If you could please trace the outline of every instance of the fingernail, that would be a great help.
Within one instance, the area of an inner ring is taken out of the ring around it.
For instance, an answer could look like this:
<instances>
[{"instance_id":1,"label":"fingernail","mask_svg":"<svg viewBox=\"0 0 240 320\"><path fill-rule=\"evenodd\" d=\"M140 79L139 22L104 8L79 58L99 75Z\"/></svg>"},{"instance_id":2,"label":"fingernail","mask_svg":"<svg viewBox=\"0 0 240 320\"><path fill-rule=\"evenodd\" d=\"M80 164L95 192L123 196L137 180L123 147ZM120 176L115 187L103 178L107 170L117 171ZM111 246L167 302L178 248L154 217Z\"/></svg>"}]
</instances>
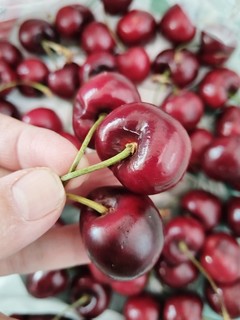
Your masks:
<instances>
[{"instance_id":1,"label":"fingernail","mask_svg":"<svg viewBox=\"0 0 240 320\"><path fill-rule=\"evenodd\" d=\"M65 198L65 194L63 186L59 177L53 172L46 168L38 168L31 170L27 170L26 173L17 180L12 187L13 201L15 202L16 210L18 211L18 215L24 219L29 221L36 220L40 219L54 211L57 208L64 202Z\"/></svg>"}]
</instances>

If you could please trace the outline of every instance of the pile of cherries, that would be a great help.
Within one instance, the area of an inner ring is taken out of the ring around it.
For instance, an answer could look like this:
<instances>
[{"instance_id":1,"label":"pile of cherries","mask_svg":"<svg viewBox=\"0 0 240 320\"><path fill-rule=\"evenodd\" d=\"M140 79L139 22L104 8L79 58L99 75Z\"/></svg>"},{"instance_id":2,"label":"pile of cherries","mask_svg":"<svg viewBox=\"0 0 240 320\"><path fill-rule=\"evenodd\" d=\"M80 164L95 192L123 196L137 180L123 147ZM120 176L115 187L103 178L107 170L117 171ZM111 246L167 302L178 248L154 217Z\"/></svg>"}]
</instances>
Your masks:
<instances>
[{"instance_id":1,"label":"pile of cherries","mask_svg":"<svg viewBox=\"0 0 240 320\"><path fill-rule=\"evenodd\" d=\"M115 30L96 18L90 8L75 3L64 6L57 11L54 22L36 18L23 20L19 27L18 34L19 46L7 40L0 40L0 112L30 124L52 130L70 140L79 151L71 169L60 178L65 184L69 180L108 166L119 181L119 186L106 186L94 189L84 199L77 195L67 194L73 206L80 206L79 228L87 251L91 261L89 265L75 267L70 270L39 271L26 276L26 288L31 295L40 298L63 295L83 318L92 319L103 313L111 304L113 293L124 297L124 304L119 308L126 320L205 320L203 309L207 305L224 320L240 318L240 163L240 106L231 103L240 86L240 77L236 72L228 68L226 64L238 45L233 34L224 26L215 24L199 31L179 4L169 7L158 21L151 12L134 8L131 0L102 0L101 4L106 16L116 16ZM18 90L23 97L29 98L52 94L72 102L72 127L67 133L63 129L63 123L56 111L46 107L36 107L22 115L9 98L13 90ZM177 200L178 206L164 208L154 202L152 196L168 191L184 182L185 175L191 176L196 180L201 176L224 185L228 195L223 199L209 190L194 188L184 191ZM138 89L146 81L152 81L154 90L164 90L166 94L159 105L143 100ZM99 164L79 170L77 166L84 152L95 150L101 160ZM169 48L161 50L152 60L146 48L161 37L168 41ZM48 67L46 58L51 59L60 54L64 57L64 66L53 70ZM17 319L32 320L36 318L52 319L53 315L15 315ZM80 66L76 61L72 44L84 57L84 61ZM152 278L162 290L153 292L149 285ZM211 129L202 125L206 116L212 118ZM61 313L53 318L57 320L65 316ZM60 219L56 227L60 228L62 224Z\"/></svg>"}]
</instances>

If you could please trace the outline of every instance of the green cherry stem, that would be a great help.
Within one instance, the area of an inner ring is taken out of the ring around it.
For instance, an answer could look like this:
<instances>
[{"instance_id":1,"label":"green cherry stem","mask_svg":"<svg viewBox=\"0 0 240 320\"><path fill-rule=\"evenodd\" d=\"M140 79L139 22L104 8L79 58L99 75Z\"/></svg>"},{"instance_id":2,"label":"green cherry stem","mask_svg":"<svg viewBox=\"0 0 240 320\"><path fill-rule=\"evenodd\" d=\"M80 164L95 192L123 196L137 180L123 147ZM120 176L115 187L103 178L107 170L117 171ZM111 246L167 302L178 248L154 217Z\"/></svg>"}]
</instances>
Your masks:
<instances>
[{"instance_id":1,"label":"green cherry stem","mask_svg":"<svg viewBox=\"0 0 240 320\"><path fill-rule=\"evenodd\" d=\"M89 207L93 209L99 213L99 214L104 215L108 210L108 208L104 206L103 205L96 202L87 198L77 195L69 193L66 193L66 195L68 199L84 205Z\"/></svg>"},{"instance_id":2,"label":"green cherry stem","mask_svg":"<svg viewBox=\"0 0 240 320\"><path fill-rule=\"evenodd\" d=\"M14 81L4 84L0 85L0 92L4 91L4 90L16 87L20 85L28 86L33 88L41 92L48 97L52 97L53 95L50 89L46 86L40 83L31 81Z\"/></svg>"},{"instance_id":3,"label":"green cherry stem","mask_svg":"<svg viewBox=\"0 0 240 320\"><path fill-rule=\"evenodd\" d=\"M190 260L197 268L201 273L208 281L212 288L215 293L217 294L221 308L221 309L223 320L232 320L227 310L220 290L215 283L211 277L208 273L199 262L193 255L189 249L185 242L181 241L179 243L179 248Z\"/></svg>"},{"instance_id":4,"label":"green cherry stem","mask_svg":"<svg viewBox=\"0 0 240 320\"><path fill-rule=\"evenodd\" d=\"M126 144L125 149L116 155L108 159L88 167L77 170L73 172L68 173L60 177L63 182L92 172L98 170L108 167L117 163L123 160L132 155L133 155L137 148L137 143L133 142L134 143L130 143Z\"/></svg>"},{"instance_id":5,"label":"green cherry stem","mask_svg":"<svg viewBox=\"0 0 240 320\"><path fill-rule=\"evenodd\" d=\"M91 128L85 138L70 168L68 172L69 173L70 173L76 170L77 167L84 154L87 147L94 133L99 125L103 120L106 116L106 114L101 114L98 119Z\"/></svg>"},{"instance_id":6,"label":"green cherry stem","mask_svg":"<svg viewBox=\"0 0 240 320\"><path fill-rule=\"evenodd\" d=\"M50 56L51 56L52 52L53 52L59 55L63 55L68 63L72 62L73 58L73 54L72 51L65 47L59 44L52 41L51 41L46 40L42 41L42 46L46 53Z\"/></svg>"}]
</instances>

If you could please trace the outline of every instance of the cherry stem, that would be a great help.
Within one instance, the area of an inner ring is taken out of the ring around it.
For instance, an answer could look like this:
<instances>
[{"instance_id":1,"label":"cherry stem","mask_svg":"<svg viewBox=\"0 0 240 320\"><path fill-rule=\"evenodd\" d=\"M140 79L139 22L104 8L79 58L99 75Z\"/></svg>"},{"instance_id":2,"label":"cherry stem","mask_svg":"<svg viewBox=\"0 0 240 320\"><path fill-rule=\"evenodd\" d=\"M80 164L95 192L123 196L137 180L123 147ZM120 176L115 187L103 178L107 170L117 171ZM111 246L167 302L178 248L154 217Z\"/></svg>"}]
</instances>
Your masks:
<instances>
[{"instance_id":1,"label":"cherry stem","mask_svg":"<svg viewBox=\"0 0 240 320\"><path fill-rule=\"evenodd\" d=\"M171 71L167 70L161 74L153 74L151 78L153 82L160 83L158 84L165 85L172 85L172 82L170 80L170 72Z\"/></svg>"},{"instance_id":2,"label":"cherry stem","mask_svg":"<svg viewBox=\"0 0 240 320\"><path fill-rule=\"evenodd\" d=\"M63 55L66 59L68 63L73 61L73 55L72 51L65 47L59 44L52 41L45 40L43 41L42 42L42 46L46 53L50 56L51 56L52 52L56 53L59 55Z\"/></svg>"},{"instance_id":3,"label":"cherry stem","mask_svg":"<svg viewBox=\"0 0 240 320\"><path fill-rule=\"evenodd\" d=\"M231 320L231 319L230 315L229 315L224 302L223 299L222 294L220 290L215 283L209 274L203 267L199 262L194 256L189 249L185 242L181 241L179 243L179 247L180 251L184 253L197 268L201 273L208 281L214 292L217 294L221 308L222 315L224 320Z\"/></svg>"},{"instance_id":4,"label":"cherry stem","mask_svg":"<svg viewBox=\"0 0 240 320\"><path fill-rule=\"evenodd\" d=\"M69 173L70 173L76 170L77 167L85 152L86 148L87 148L92 137L94 133L100 124L106 116L106 114L101 114L98 119L91 128L85 138L70 168L68 172Z\"/></svg>"},{"instance_id":5,"label":"cherry stem","mask_svg":"<svg viewBox=\"0 0 240 320\"><path fill-rule=\"evenodd\" d=\"M84 205L90 207L92 209L93 209L99 213L99 214L104 215L108 210L108 208L104 206L103 205L96 202L87 198L77 195L69 193L66 193L66 195L68 199Z\"/></svg>"},{"instance_id":6,"label":"cherry stem","mask_svg":"<svg viewBox=\"0 0 240 320\"><path fill-rule=\"evenodd\" d=\"M75 308L77 308L86 304L89 303L90 299L90 296L86 294L80 296L80 298L70 305L66 307L63 311L52 318L51 320L60 320L66 313L67 312Z\"/></svg>"},{"instance_id":7,"label":"cherry stem","mask_svg":"<svg viewBox=\"0 0 240 320\"><path fill-rule=\"evenodd\" d=\"M66 174L60 177L62 181L67 181L74 178L90 173L94 171L102 169L113 165L123 160L132 155L133 155L137 148L137 142L134 142L126 144L125 149L116 155L108 159L93 165Z\"/></svg>"},{"instance_id":8,"label":"cherry stem","mask_svg":"<svg viewBox=\"0 0 240 320\"><path fill-rule=\"evenodd\" d=\"M31 81L15 81L0 85L0 92L4 91L4 90L16 87L20 85L28 86L33 88L41 92L48 97L52 97L53 94L52 93L50 89L46 86L40 83Z\"/></svg>"}]
</instances>

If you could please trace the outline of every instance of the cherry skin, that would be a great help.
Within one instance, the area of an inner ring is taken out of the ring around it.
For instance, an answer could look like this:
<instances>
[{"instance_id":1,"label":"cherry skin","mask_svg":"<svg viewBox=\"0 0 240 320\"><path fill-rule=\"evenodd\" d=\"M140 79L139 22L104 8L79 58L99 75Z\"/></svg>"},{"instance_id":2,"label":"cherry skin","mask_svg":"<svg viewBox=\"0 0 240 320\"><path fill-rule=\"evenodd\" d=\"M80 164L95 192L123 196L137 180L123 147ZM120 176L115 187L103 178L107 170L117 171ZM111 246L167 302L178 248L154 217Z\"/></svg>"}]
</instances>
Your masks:
<instances>
[{"instance_id":1,"label":"cherry skin","mask_svg":"<svg viewBox=\"0 0 240 320\"><path fill-rule=\"evenodd\" d=\"M194 38L196 31L196 27L194 26L189 18L180 5L177 4L172 6L165 12L159 24L159 30L167 39L175 44L185 43L190 41Z\"/></svg>"},{"instance_id":2,"label":"cherry skin","mask_svg":"<svg viewBox=\"0 0 240 320\"><path fill-rule=\"evenodd\" d=\"M204 107L203 103L201 99L198 95L191 91L187 90L181 90L174 93L170 93L164 100L161 105L161 109L163 110L179 121L185 128L186 130L190 131L196 128L197 125L200 121L204 113Z\"/></svg>"},{"instance_id":3,"label":"cherry skin","mask_svg":"<svg viewBox=\"0 0 240 320\"><path fill-rule=\"evenodd\" d=\"M135 296L129 297L126 301L124 305L123 311L124 319L129 320L158 320L160 316L161 307L160 305L154 297L147 293L143 293L145 294L140 294Z\"/></svg>"},{"instance_id":4,"label":"cherry skin","mask_svg":"<svg viewBox=\"0 0 240 320\"><path fill-rule=\"evenodd\" d=\"M240 119L240 108L237 106L230 105L223 109L221 113L216 120L216 124L215 131L217 136L235 136L240 135L240 129L239 125Z\"/></svg>"},{"instance_id":5,"label":"cherry skin","mask_svg":"<svg viewBox=\"0 0 240 320\"><path fill-rule=\"evenodd\" d=\"M240 198L238 197L232 197L227 201L226 206L226 216L228 225L237 237L240 237Z\"/></svg>"},{"instance_id":6,"label":"cherry skin","mask_svg":"<svg viewBox=\"0 0 240 320\"><path fill-rule=\"evenodd\" d=\"M204 102L209 108L214 109L222 108L226 103L230 97L230 96L235 94L239 88L240 84L240 78L237 73L229 69L221 67L208 71L203 78L199 86L199 93Z\"/></svg>"},{"instance_id":7,"label":"cherry skin","mask_svg":"<svg viewBox=\"0 0 240 320\"><path fill-rule=\"evenodd\" d=\"M155 194L166 190L177 184L183 176L188 165L191 151L190 142L188 135L180 123L154 105L142 102L129 103L117 108L107 115L97 129L95 139L95 147L100 159L105 160L117 154L123 150L127 143L135 142L137 146L135 153L130 157L110 167L112 171L117 178L125 187L134 192L142 194Z\"/></svg>"},{"instance_id":8,"label":"cherry skin","mask_svg":"<svg viewBox=\"0 0 240 320\"><path fill-rule=\"evenodd\" d=\"M163 311L163 320L202 320L203 304L202 299L196 293L192 292L187 292L185 293L173 294L169 297L166 300L164 304Z\"/></svg>"},{"instance_id":9,"label":"cherry skin","mask_svg":"<svg viewBox=\"0 0 240 320\"><path fill-rule=\"evenodd\" d=\"M130 11L118 20L116 31L118 36L123 43L128 46L135 46L145 44L151 41L155 37L156 31L156 22L152 14L146 11L140 10L135 10Z\"/></svg>"},{"instance_id":10,"label":"cherry skin","mask_svg":"<svg viewBox=\"0 0 240 320\"><path fill-rule=\"evenodd\" d=\"M76 92L80 85L79 76L79 66L75 63L67 63L69 64L65 64L62 68L49 73L47 81L48 86L52 92L56 94L58 96L65 99L70 99L74 97Z\"/></svg>"},{"instance_id":11,"label":"cherry skin","mask_svg":"<svg viewBox=\"0 0 240 320\"><path fill-rule=\"evenodd\" d=\"M84 51L88 54L95 52L103 51L112 52L115 50L116 46L116 42L107 26L104 23L96 21L92 21L94 22L89 23L84 29L81 36L80 44Z\"/></svg>"},{"instance_id":12,"label":"cherry skin","mask_svg":"<svg viewBox=\"0 0 240 320\"><path fill-rule=\"evenodd\" d=\"M1 98L0 99L0 113L5 114L5 115L10 116L14 118L19 119L21 118L20 113L17 107L12 103L8 101Z\"/></svg>"},{"instance_id":13,"label":"cherry skin","mask_svg":"<svg viewBox=\"0 0 240 320\"><path fill-rule=\"evenodd\" d=\"M162 51L157 55L153 61L152 65L152 69L155 74L167 74L171 82L176 86L182 88L192 83L196 78L198 74L199 68L199 63L197 58L195 54L186 49L178 50L172 49L166 49Z\"/></svg>"},{"instance_id":14,"label":"cherry skin","mask_svg":"<svg viewBox=\"0 0 240 320\"><path fill-rule=\"evenodd\" d=\"M94 16L93 14L88 7L84 6L80 4L70 4L72 5L67 5L60 8L57 12L55 20L55 27L58 32L61 36L62 37L68 39L77 39L80 35L84 29L86 25L94 20Z\"/></svg>"},{"instance_id":15,"label":"cherry skin","mask_svg":"<svg viewBox=\"0 0 240 320\"><path fill-rule=\"evenodd\" d=\"M194 255L196 255L202 247L204 243L205 239L205 233L203 228L201 224L195 219L191 217L185 216L178 216L171 219L165 226L165 239L163 251L162 253L165 261L171 264L178 264L189 260L188 256L180 250L179 243L184 242L187 246L189 251Z\"/></svg>"},{"instance_id":16,"label":"cherry skin","mask_svg":"<svg viewBox=\"0 0 240 320\"><path fill-rule=\"evenodd\" d=\"M31 274L28 274L26 278L26 288L31 295L38 298L42 298L51 297L56 295L65 291L68 286L69 282L69 278L68 273L66 269L60 269L62 270L46 271L38 271Z\"/></svg>"},{"instance_id":17,"label":"cherry skin","mask_svg":"<svg viewBox=\"0 0 240 320\"><path fill-rule=\"evenodd\" d=\"M12 68L16 68L18 64L19 64L23 57L21 51L13 44L7 40L0 40L0 59L2 59L8 63Z\"/></svg>"},{"instance_id":18,"label":"cherry skin","mask_svg":"<svg viewBox=\"0 0 240 320\"><path fill-rule=\"evenodd\" d=\"M54 27L48 22L44 20L40 19L29 19L22 22L19 28L19 30L18 34L19 40L24 49L31 53L38 54L44 54L45 52L42 45L42 41L46 40L56 42L58 41L58 35Z\"/></svg>"},{"instance_id":19,"label":"cherry skin","mask_svg":"<svg viewBox=\"0 0 240 320\"><path fill-rule=\"evenodd\" d=\"M102 2L105 12L111 15L121 15L125 14L128 10L128 9L132 2L132 0L115 0L114 2L110 0L102 0Z\"/></svg>"},{"instance_id":20,"label":"cherry skin","mask_svg":"<svg viewBox=\"0 0 240 320\"><path fill-rule=\"evenodd\" d=\"M81 86L76 95L73 112L73 127L75 134L81 142L83 141L88 132L98 117L102 113L107 113L116 108L126 103L135 102L140 101L140 96L135 85L126 77L116 72L104 72L95 76L94 76ZM94 136L91 142L90 141L89 147L94 148Z\"/></svg>"},{"instance_id":21,"label":"cherry skin","mask_svg":"<svg viewBox=\"0 0 240 320\"><path fill-rule=\"evenodd\" d=\"M146 79L150 72L151 66L150 58L149 57L145 49L141 47L133 47L118 55L116 58L118 70L119 72L127 77L132 81L138 83L136 82L141 82Z\"/></svg>"},{"instance_id":22,"label":"cherry skin","mask_svg":"<svg viewBox=\"0 0 240 320\"><path fill-rule=\"evenodd\" d=\"M199 220L207 231L211 230L219 224L222 214L222 201L218 197L207 191L199 189L191 190L184 194L184 195L181 199L181 208L194 217Z\"/></svg>"},{"instance_id":23,"label":"cherry skin","mask_svg":"<svg viewBox=\"0 0 240 320\"><path fill-rule=\"evenodd\" d=\"M15 72L5 60L1 59L0 60L0 85L6 85L9 83L13 83L17 81L17 76ZM4 97L5 96L12 91L13 88L9 88L1 91L0 92L0 97Z\"/></svg>"},{"instance_id":24,"label":"cherry skin","mask_svg":"<svg viewBox=\"0 0 240 320\"><path fill-rule=\"evenodd\" d=\"M157 209L149 197L135 194L121 187L99 187L89 194L88 198L107 207L108 211L104 215L100 215L87 207L82 208L80 218L80 229L83 241L91 261L104 273L116 280L130 280L138 277L151 270L158 259L162 250L164 238L163 235L163 225L162 220Z\"/></svg>"},{"instance_id":25,"label":"cherry skin","mask_svg":"<svg viewBox=\"0 0 240 320\"><path fill-rule=\"evenodd\" d=\"M68 132L63 131L59 131L61 132L58 132L61 136L65 138L75 145L75 147L79 150L81 146L81 144L77 138L76 137L76 136Z\"/></svg>"},{"instance_id":26,"label":"cherry skin","mask_svg":"<svg viewBox=\"0 0 240 320\"><path fill-rule=\"evenodd\" d=\"M22 121L29 124L36 126L41 127L52 130L56 132L62 132L63 128L63 126L60 118L57 114L56 112L51 109L43 107L39 107L30 110L24 114L22 116Z\"/></svg>"},{"instance_id":27,"label":"cherry skin","mask_svg":"<svg viewBox=\"0 0 240 320\"><path fill-rule=\"evenodd\" d=\"M201 252L200 261L202 265L216 283L227 284L232 283L236 281L240 278L239 263L240 265L240 247L237 241L234 237L229 234L225 232L216 232L207 236Z\"/></svg>"}]
</instances>

